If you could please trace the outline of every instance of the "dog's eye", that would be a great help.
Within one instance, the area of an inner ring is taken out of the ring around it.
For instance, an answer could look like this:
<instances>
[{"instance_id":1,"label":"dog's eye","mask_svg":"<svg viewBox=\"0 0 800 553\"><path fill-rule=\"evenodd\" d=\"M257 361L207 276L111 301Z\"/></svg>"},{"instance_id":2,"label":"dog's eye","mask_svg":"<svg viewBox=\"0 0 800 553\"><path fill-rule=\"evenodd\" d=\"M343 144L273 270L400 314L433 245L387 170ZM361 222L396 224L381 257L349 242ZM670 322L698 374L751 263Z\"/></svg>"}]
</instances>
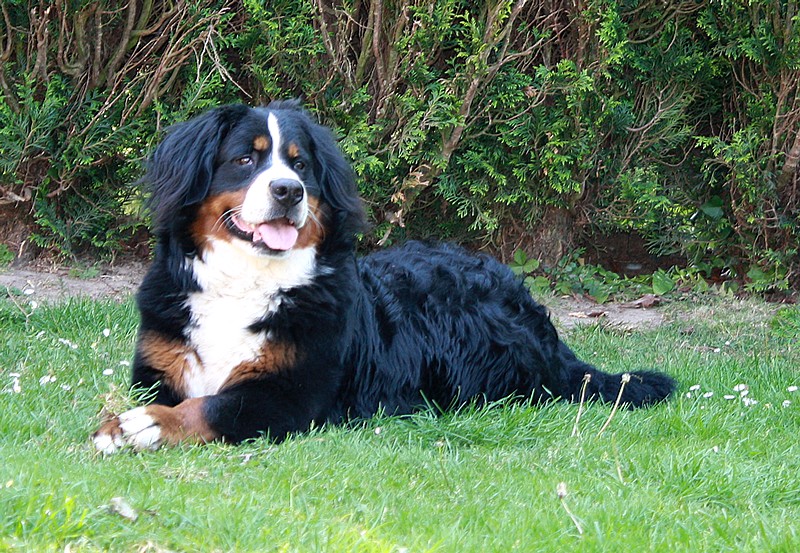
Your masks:
<instances>
[{"instance_id":1,"label":"dog's eye","mask_svg":"<svg viewBox=\"0 0 800 553\"><path fill-rule=\"evenodd\" d=\"M233 161L238 165L244 166L252 164L253 160L254 159L250 156L244 156L237 158Z\"/></svg>"},{"instance_id":2,"label":"dog's eye","mask_svg":"<svg viewBox=\"0 0 800 553\"><path fill-rule=\"evenodd\" d=\"M298 159L293 163L293 167L295 170L302 171L305 167L306 166L304 162L303 161Z\"/></svg>"}]
</instances>

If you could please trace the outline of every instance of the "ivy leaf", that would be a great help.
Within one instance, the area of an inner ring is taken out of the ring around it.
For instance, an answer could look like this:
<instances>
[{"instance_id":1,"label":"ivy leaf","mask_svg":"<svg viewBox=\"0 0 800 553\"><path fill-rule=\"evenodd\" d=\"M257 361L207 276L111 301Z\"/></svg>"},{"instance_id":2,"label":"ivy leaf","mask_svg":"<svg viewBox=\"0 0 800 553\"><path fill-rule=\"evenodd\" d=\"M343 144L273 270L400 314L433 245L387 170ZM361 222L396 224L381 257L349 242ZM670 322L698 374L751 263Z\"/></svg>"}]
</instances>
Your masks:
<instances>
[{"instance_id":1,"label":"ivy leaf","mask_svg":"<svg viewBox=\"0 0 800 553\"><path fill-rule=\"evenodd\" d=\"M672 291L675 287L675 283L671 276L661 269L653 274L652 284L653 292L654 294L659 296L664 295Z\"/></svg>"},{"instance_id":2,"label":"ivy leaf","mask_svg":"<svg viewBox=\"0 0 800 553\"><path fill-rule=\"evenodd\" d=\"M720 219L724 214L722 207L723 205L723 200L718 196L712 196L707 202L700 206L700 210L705 214L713 219Z\"/></svg>"},{"instance_id":3,"label":"ivy leaf","mask_svg":"<svg viewBox=\"0 0 800 553\"><path fill-rule=\"evenodd\" d=\"M550 280L543 276L532 277L528 276L524 282L525 284L531 292L541 294L548 293L550 290L551 285Z\"/></svg>"}]
</instances>

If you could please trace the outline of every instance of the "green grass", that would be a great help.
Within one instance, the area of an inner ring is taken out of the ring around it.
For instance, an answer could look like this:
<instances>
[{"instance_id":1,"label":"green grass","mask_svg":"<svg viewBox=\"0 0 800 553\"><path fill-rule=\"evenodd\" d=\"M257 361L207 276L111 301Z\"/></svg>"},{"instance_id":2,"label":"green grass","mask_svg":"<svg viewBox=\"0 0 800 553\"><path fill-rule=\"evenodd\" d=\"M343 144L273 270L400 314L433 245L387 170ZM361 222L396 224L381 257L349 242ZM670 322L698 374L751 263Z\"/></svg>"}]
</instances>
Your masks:
<instances>
[{"instance_id":1,"label":"green grass","mask_svg":"<svg viewBox=\"0 0 800 553\"><path fill-rule=\"evenodd\" d=\"M580 436L571 436L579 407L567 404L495 406L436 417L426 412L407 418L377 418L353 428L323 428L274 446L261 439L238 447L218 444L103 457L94 453L87 440L105 401L123 396L137 318L132 304L75 300L30 311L19 298L0 301L0 550L47 551L477 551L797 551L800 546L800 394L787 388L800 384L800 309L717 300L699 306L677 303L666 307L671 323L654 330L633 333L597 325L562 333L582 358L616 371L657 366L681 380L680 392L672 401L647 411L619 411L604 434L596 435L611 411L610 405L589 405L579 421ZM746 383L750 406L732 388ZM562 502L556 490L561 482L568 491Z\"/></svg>"}]
</instances>

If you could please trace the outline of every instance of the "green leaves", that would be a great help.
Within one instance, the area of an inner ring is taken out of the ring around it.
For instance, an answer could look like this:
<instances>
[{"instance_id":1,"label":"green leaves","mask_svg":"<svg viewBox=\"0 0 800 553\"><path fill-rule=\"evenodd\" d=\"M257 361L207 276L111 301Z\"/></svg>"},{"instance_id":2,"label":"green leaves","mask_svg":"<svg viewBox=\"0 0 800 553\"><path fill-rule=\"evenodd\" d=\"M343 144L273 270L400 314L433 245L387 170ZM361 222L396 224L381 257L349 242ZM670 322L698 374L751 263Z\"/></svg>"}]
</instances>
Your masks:
<instances>
[{"instance_id":1,"label":"green leaves","mask_svg":"<svg viewBox=\"0 0 800 553\"><path fill-rule=\"evenodd\" d=\"M710 199L700 206L700 210L706 215L714 219L720 219L724 215L723 206L723 201L720 197L715 195L710 198Z\"/></svg>"},{"instance_id":2,"label":"green leaves","mask_svg":"<svg viewBox=\"0 0 800 553\"><path fill-rule=\"evenodd\" d=\"M660 269L654 273L652 277L652 283L653 293L660 296L665 295L674 290L675 286L675 283L671 276L664 271Z\"/></svg>"},{"instance_id":3,"label":"green leaves","mask_svg":"<svg viewBox=\"0 0 800 553\"><path fill-rule=\"evenodd\" d=\"M528 258L526 253L523 250L519 249L513 253L513 262L510 266L511 270L517 275L528 274L532 273L541 267L538 259L532 258Z\"/></svg>"}]
</instances>

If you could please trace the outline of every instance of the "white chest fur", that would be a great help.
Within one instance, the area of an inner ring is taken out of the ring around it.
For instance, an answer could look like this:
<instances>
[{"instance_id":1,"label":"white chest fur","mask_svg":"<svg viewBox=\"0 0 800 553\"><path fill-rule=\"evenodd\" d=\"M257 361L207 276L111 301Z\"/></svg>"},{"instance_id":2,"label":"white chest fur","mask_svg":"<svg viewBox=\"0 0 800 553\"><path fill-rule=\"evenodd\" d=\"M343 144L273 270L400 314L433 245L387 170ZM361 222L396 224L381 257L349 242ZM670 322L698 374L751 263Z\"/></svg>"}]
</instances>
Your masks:
<instances>
[{"instance_id":1,"label":"white chest fur","mask_svg":"<svg viewBox=\"0 0 800 553\"><path fill-rule=\"evenodd\" d=\"M291 250L284 258L271 258L251 255L248 245L216 241L206 250L203 258L191 259L191 267L202 290L191 294L187 301L191 314L191 324L188 337L196 352L199 362L190 364L184 375L185 391L188 397L198 397L217 393L239 363L255 360L268 337L264 332L256 333L248 328L281 305L281 292L310 282L315 274L315 248Z\"/></svg>"}]
</instances>

